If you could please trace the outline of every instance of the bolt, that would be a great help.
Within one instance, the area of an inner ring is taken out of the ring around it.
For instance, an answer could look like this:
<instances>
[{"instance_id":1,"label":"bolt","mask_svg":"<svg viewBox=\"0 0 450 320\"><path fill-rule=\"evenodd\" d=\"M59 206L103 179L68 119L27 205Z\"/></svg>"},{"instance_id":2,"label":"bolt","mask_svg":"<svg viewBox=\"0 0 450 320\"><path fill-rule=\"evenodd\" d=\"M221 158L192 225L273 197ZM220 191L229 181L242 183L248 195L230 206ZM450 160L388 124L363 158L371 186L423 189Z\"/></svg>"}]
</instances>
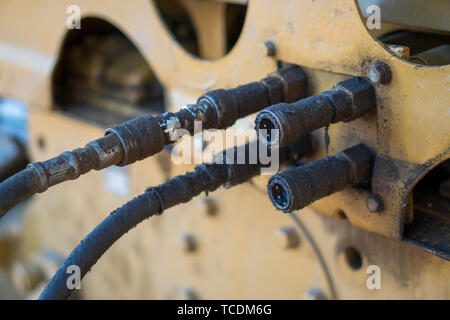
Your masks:
<instances>
[{"instance_id":1,"label":"bolt","mask_svg":"<svg viewBox=\"0 0 450 320\"><path fill-rule=\"evenodd\" d=\"M203 200L203 203L205 207L205 211L208 216L215 216L218 212L218 206L215 200L209 197L205 197Z\"/></svg>"},{"instance_id":2,"label":"bolt","mask_svg":"<svg viewBox=\"0 0 450 320\"><path fill-rule=\"evenodd\" d=\"M276 52L276 48L274 43L270 40L266 40L265 42L264 40L264 45L267 51L266 52L267 56L271 57L275 56Z\"/></svg>"},{"instance_id":3,"label":"bolt","mask_svg":"<svg viewBox=\"0 0 450 320\"><path fill-rule=\"evenodd\" d=\"M373 194L366 199L366 206L369 211L373 213L380 212L384 210L384 204L383 200L380 195L377 194Z\"/></svg>"},{"instance_id":4,"label":"bolt","mask_svg":"<svg viewBox=\"0 0 450 320\"><path fill-rule=\"evenodd\" d=\"M387 84L391 82L392 78L392 74L390 68L386 63L379 61L378 61L373 64L374 65L370 68L368 76L372 83L379 84L377 83L383 84Z\"/></svg>"},{"instance_id":5,"label":"bolt","mask_svg":"<svg viewBox=\"0 0 450 320\"><path fill-rule=\"evenodd\" d=\"M277 239L281 246L285 249L294 248L298 247L300 241L299 236L295 229L293 227L289 226L284 226L286 227L279 228L276 233Z\"/></svg>"},{"instance_id":6,"label":"bolt","mask_svg":"<svg viewBox=\"0 0 450 320\"><path fill-rule=\"evenodd\" d=\"M304 299L307 300L327 300L325 293L319 288L313 288L304 294Z\"/></svg>"},{"instance_id":7,"label":"bolt","mask_svg":"<svg viewBox=\"0 0 450 320\"><path fill-rule=\"evenodd\" d=\"M182 246L183 251L188 252L192 252L196 250L197 248L197 243L194 236L190 233L184 233L180 235L179 238L180 243Z\"/></svg>"}]
</instances>

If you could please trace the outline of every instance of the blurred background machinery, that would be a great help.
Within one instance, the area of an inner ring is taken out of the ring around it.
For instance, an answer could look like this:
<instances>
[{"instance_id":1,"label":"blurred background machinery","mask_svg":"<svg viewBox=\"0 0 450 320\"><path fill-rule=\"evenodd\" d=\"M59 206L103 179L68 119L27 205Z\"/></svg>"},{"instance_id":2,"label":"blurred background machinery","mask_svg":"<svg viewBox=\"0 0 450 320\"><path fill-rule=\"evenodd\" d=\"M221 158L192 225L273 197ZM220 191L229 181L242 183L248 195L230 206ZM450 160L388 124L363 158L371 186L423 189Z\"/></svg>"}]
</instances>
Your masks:
<instances>
[{"instance_id":1,"label":"blurred background machinery","mask_svg":"<svg viewBox=\"0 0 450 320\"><path fill-rule=\"evenodd\" d=\"M223 188L208 196L201 195L190 202L168 210L168 214L144 222L114 245L85 279L78 298L117 299L267 299L405 299L450 298L450 173L450 14L450 2L443 0L418 1L350 0L227 0L95 0L51 0L31 1L3 0L0 5L0 175L1 181L34 161L42 161L101 136L105 128L140 115L177 111L207 91L257 81L286 63L300 65L307 75L308 95L317 94L350 77L365 77L375 85L378 109L353 121L334 123L313 132L314 151L306 160L315 161L361 143L376 151L371 184L342 190L292 214L283 214L272 208L266 189L269 177L263 176L229 190ZM80 240L111 211L147 188L193 169L194 165L173 165L169 150L127 167L111 167L56 187L21 204L0 221L0 298L35 298L61 262ZM81 11L81 29L67 29L70 5L78 5ZM381 289L369 289L366 282L373 264L381 270ZM373 12L373 5L381 9L380 29L367 28ZM234 127L250 130L254 125L254 115L238 121Z\"/></svg>"}]
</instances>

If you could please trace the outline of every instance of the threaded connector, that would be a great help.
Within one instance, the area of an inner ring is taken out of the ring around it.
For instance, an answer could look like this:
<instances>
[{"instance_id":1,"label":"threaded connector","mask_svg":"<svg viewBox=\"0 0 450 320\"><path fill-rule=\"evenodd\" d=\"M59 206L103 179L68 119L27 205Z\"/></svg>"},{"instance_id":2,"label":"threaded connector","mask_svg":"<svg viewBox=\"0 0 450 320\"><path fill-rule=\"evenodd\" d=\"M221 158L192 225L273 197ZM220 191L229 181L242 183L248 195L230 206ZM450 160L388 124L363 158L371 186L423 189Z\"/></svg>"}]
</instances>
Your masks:
<instances>
[{"instance_id":1,"label":"threaded connector","mask_svg":"<svg viewBox=\"0 0 450 320\"><path fill-rule=\"evenodd\" d=\"M340 152L335 155L282 172L273 176L268 183L268 193L271 200L276 209L285 212L290 212L304 208L313 202L319 199L349 187L369 180L372 173L374 154L363 143Z\"/></svg>"},{"instance_id":2,"label":"threaded connector","mask_svg":"<svg viewBox=\"0 0 450 320\"><path fill-rule=\"evenodd\" d=\"M0 217L18 203L36 193L40 193L55 185L68 180L73 180L94 169L100 170L113 165L125 166L144 159L161 151L165 145L173 143L179 135L172 136L176 129L186 129L190 134L194 134L194 125L196 121L201 121L203 130L213 128L222 129L230 126L238 119L278 102L296 100L304 96L306 92L306 76L299 66L288 65L275 72L268 77L258 82L254 82L228 90L214 90L200 97L197 104L187 106L176 113L167 112L157 117L147 115L136 118L106 130L105 136L89 143L83 148L63 153L59 156L43 162L31 163L26 170L12 177L0 185L0 189L6 190L8 194L0 204Z\"/></svg>"},{"instance_id":3,"label":"threaded connector","mask_svg":"<svg viewBox=\"0 0 450 320\"><path fill-rule=\"evenodd\" d=\"M312 131L340 121L351 121L365 114L376 106L375 90L369 82L359 77L355 77L346 80L339 83L331 90L298 101L293 103L280 103L267 108L260 112L255 121L255 127L258 133L264 142L270 145L279 143L280 146L288 145L293 143L303 135ZM276 131L276 137L273 136Z\"/></svg>"},{"instance_id":4,"label":"threaded connector","mask_svg":"<svg viewBox=\"0 0 450 320\"><path fill-rule=\"evenodd\" d=\"M43 162L37 162L29 164L27 168L31 168L37 177L37 192L41 193L47 190L48 188L68 180L73 180L86 173L92 170L99 170L119 163L122 159L123 155L118 138L115 136L106 136L89 143L83 148L76 149L71 152L67 151L56 157Z\"/></svg>"},{"instance_id":5,"label":"threaded connector","mask_svg":"<svg viewBox=\"0 0 450 320\"><path fill-rule=\"evenodd\" d=\"M215 118L207 124L212 128L223 129L229 127L238 119L258 111L268 106L284 101L288 102L295 101L306 96L306 76L300 67L293 65L287 65L260 81L247 84L228 90L220 89L211 91L201 96L198 100L197 105L202 105L204 109L210 109L215 112L207 112Z\"/></svg>"},{"instance_id":6,"label":"threaded connector","mask_svg":"<svg viewBox=\"0 0 450 320\"><path fill-rule=\"evenodd\" d=\"M128 121L115 127L106 130L106 135L115 135L119 139L123 152L123 160L117 165L121 166L125 166L146 158L159 152L162 150L165 144L165 138L158 118L146 115Z\"/></svg>"}]
</instances>

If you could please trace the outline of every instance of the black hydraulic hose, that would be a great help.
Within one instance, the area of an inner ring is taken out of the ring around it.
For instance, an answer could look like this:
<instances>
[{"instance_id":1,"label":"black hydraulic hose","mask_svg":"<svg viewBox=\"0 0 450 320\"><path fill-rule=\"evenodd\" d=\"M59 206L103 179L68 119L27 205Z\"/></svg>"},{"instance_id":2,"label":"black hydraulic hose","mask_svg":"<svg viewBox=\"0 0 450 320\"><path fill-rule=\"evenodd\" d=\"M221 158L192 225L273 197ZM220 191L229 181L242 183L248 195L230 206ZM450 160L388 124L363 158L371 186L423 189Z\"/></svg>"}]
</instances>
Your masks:
<instances>
[{"instance_id":1,"label":"black hydraulic hose","mask_svg":"<svg viewBox=\"0 0 450 320\"><path fill-rule=\"evenodd\" d=\"M71 152L64 152L59 156L43 162L30 163L27 168L16 174L0 184L0 218L16 205L20 202L28 198L37 193L41 193L45 191L50 187L68 180L73 180L86 173L92 170L100 170L112 165L119 164L123 157L123 153L120 144L120 139L115 135L107 135L89 143L83 148L76 149Z\"/></svg>"},{"instance_id":2,"label":"black hydraulic hose","mask_svg":"<svg viewBox=\"0 0 450 320\"><path fill-rule=\"evenodd\" d=\"M31 168L26 168L26 169L7 179L0 184L0 193L1 197L0 206L0 213L6 213L18 203L28 198L34 194L38 191L36 188L37 182L35 181L37 177L36 176Z\"/></svg>"},{"instance_id":3,"label":"black hydraulic hose","mask_svg":"<svg viewBox=\"0 0 450 320\"><path fill-rule=\"evenodd\" d=\"M65 152L58 156L47 161L31 163L28 167L27 173L19 173L9 179L6 185L0 184L0 191L6 190L0 193L0 218L10 209L23 200L36 193L45 192L48 188L68 180L73 180L92 170L101 170L113 165L126 166L156 154L163 150L164 146L174 142L180 137L175 134L177 129L183 129L190 134L194 134L195 123L200 122L203 130L214 128L221 129L229 127L238 119L269 106L283 101L292 102L304 97L306 93L306 76L300 67L292 65L287 65L273 73L264 79L227 90L220 89L211 91L201 96L196 104L188 105L175 113L167 112L156 117L147 115L136 118L114 127L107 129L105 136L89 143L83 148L76 149L70 152ZM24 176L27 176L28 185L22 190Z\"/></svg>"},{"instance_id":4,"label":"black hydraulic hose","mask_svg":"<svg viewBox=\"0 0 450 320\"><path fill-rule=\"evenodd\" d=\"M81 280L109 248L122 236L141 222L154 215L160 215L165 210L178 204L186 202L203 192L212 192L222 185L233 186L249 180L258 174L263 166L259 161L255 164L249 164L248 157L249 144L244 146L246 153L246 164L203 164L196 167L194 172L175 177L156 187L148 188L145 193L135 198L111 214L83 239L56 272L40 296L40 300L56 300L67 299L70 295L72 290L68 288L67 283L68 276L67 268L71 266L79 266ZM293 161L311 151L311 141L309 136L304 136L294 146L280 149L279 158L280 162ZM236 160L237 152L233 154Z\"/></svg>"},{"instance_id":5,"label":"black hydraulic hose","mask_svg":"<svg viewBox=\"0 0 450 320\"><path fill-rule=\"evenodd\" d=\"M351 186L370 181L372 174L375 154L363 144L359 144L350 148L341 151L332 156L322 159L281 172L271 177L267 186L269 198L276 209L286 213L302 209L317 200L330 195Z\"/></svg>"},{"instance_id":6,"label":"black hydraulic hose","mask_svg":"<svg viewBox=\"0 0 450 320\"><path fill-rule=\"evenodd\" d=\"M143 194L135 198L120 208L116 210L98 225L92 232L87 235L68 257L52 278L40 296L40 300L57 300L66 299L70 296L71 292L66 283L68 278L67 268L72 265L79 266L81 280L108 249L120 238L139 223L155 215L161 214L163 210L176 204L188 201L205 190L212 191L222 183L225 183L226 169L224 165L217 165L206 169L202 167L194 172L173 178L164 184L155 188L150 188ZM209 177L212 172L216 177Z\"/></svg>"}]
</instances>

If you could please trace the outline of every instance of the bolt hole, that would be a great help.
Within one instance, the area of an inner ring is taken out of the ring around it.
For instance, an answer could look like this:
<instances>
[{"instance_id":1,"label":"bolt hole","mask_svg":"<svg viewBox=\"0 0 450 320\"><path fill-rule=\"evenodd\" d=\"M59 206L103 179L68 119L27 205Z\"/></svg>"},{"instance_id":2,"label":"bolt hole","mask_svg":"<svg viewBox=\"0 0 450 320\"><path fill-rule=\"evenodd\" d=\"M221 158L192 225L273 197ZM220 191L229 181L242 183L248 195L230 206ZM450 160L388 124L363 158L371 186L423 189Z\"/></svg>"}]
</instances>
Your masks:
<instances>
[{"instance_id":1,"label":"bolt hole","mask_svg":"<svg viewBox=\"0 0 450 320\"><path fill-rule=\"evenodd\" d=\"M361 255L358 250L352 247L348 247L345 251L345 257L347 262L351 269L355 270L356 271L362 268L362 259Z\"/></svg>"}]
</instances>

